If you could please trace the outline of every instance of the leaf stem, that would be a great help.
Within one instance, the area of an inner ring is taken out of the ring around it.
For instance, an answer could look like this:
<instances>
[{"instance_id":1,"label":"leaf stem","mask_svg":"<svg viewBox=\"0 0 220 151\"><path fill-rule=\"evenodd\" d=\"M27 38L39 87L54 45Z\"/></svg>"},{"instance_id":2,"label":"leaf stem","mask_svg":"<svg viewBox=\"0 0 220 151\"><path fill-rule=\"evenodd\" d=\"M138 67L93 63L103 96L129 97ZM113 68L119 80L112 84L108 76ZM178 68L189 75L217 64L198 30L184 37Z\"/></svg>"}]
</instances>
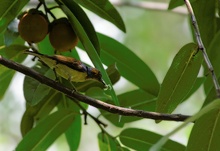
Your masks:
<instances>
[{"instance_id":1,"label":"leaf stem","mask_svg":"<svg viewBox=\"0 0 220 151\"><path fill-rule=\"evenodd\" d=\"M205 62L206 63L209 70L212 76L212 78L216 92L218 98L220 98L220 88L216 75L214 71L214 69L211 63L211 61L210 61L206 51L206 48L205 48L201 38L201 36L197 22L196 18L193 11L192 7L189 1L190 0L184 0L189 13L191 17L192 23L194 29L195 35L198 45L198 49L201 51L202 51Z\"/></svg>"}]
</instances>

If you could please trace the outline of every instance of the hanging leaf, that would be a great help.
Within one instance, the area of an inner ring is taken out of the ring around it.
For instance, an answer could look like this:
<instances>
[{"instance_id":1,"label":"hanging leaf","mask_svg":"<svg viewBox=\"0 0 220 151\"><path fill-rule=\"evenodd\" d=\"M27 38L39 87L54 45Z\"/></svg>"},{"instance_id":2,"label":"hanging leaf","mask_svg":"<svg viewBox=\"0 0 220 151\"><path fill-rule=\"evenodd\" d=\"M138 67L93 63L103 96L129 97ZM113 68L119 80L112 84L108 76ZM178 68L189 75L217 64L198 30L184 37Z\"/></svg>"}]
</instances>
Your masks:
<instances>
[{"instance_id":1,"label":"hanging leaf","mask_svg":"<svg viewBox=\"0 0 220 151\"><path fill-rule=\"evenodd\" d=\"M16 151L33 150L31 151L47 150L47 149L61 134L65 132L72 122L74 118L73 118L75 114L74 112L67 110L61 110L56 112L55 112L38 123L36 127L29 132L22 140L18 145L16 148Z\"/></svg>"},{"instance_id":2,"label":"hanging leaf","mask_svg":"<svg viewBox=\"0 0 220 151\"><path fill-rule=\"evenodd\" d=\"M190 91L192 88L196 80L201 64L203 60L202 54L201 52L197 50L197 45L192 43L190 43L181 48L180 50L175 57L162 83L160 92L158 98L157 103L156 112L165 113L170 113L180 104Z\"/></svg>"},{"instance_id":3,"label":"hanging leaf","mask_svg":"<svg viewBox=\"0 0 220 151\"><path fill-rule=\"evenodd\" d=\"M117 144L116 142L112 137L105 133L99 133L98 135L98 139L99 147L100 151L105 151L103 150L108 151L117 151Z\"/></svg>"},{"instance_id":4,"label":"hanging leaf","mask_svg":"<svg viewBox=\"0 0 220 151\"><path fill-rule=\"evenodd\" d=\"M126 31L124 23L119 13L118 12L111 3L107 0L98 0L100 1L94 0L89 0L91 1L85 0L73 0L75 1L84 7L90 10L104 19L108 20L109 21L115 25L120 29L125 32Z\"/></svg>"},{"instance_id":5,"label":"hanging leaf","mask_svg":"<svg viewBox=\"0 0 220 151\"><path fill-rule=\"evenodd\" d=\"M129 129L125 129L120 133L119 138L122 144L126 146L135 150L141 151L145 150L149 150L151 146L153 146L162 136L158 134L148 131L140 129L134 128L127 128ZM160 151L183 151L185 150L185 146L171 140L168 140L164 146L162 147Z\"/></svg>"}]
</instances>

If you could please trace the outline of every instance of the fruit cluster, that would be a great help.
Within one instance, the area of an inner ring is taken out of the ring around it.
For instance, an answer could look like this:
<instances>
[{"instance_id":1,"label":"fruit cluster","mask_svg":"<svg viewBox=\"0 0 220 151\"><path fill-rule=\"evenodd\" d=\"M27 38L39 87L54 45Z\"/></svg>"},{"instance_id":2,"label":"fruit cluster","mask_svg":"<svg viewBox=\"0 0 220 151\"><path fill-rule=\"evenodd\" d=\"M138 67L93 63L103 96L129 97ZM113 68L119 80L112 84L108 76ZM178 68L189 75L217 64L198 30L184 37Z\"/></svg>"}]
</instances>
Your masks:
<instances>
[{"instance_id":1,"label":"fruit cluster","mask_svg":"<svg viewBox=\"0 0 220 151\"><path fill-rule=\"evenodd\" d=\"M65 18L55 19L51 24L49 21L46 16L46 15L43 14L43 12L36 9L31 9L22 16L18 25L18 30L20 35L23 39L29 43L37 43L43 40L47 35L49 32L49 39L52 46L54 47L55 51L59 51L61 52L65 51L69 51L74 48L77 44L78 42L78 38L71 25L67 18Z\"/></svg>"}]
</instances>

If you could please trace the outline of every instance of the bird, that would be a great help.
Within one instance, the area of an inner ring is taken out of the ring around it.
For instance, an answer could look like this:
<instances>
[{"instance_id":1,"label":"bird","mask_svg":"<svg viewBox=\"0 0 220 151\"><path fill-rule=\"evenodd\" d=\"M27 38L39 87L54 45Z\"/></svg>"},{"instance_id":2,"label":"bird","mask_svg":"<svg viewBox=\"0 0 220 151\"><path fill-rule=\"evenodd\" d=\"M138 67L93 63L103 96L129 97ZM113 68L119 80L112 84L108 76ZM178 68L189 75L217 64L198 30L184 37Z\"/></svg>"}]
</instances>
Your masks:
<instances>
[{"instance_id":1,"label":"bird","mask_svg":"<svg viewBox=\"0 0 220 151\"><path fill-rule=\"evenodd\" d=\"M78 60L74 58L60 55L55 55L51 56L42 54L41 53L28 50L23 52L26 54L30 54L40 59L39 60L45 64L55 72L55 76L57 74L63 78L72 82L84 82L87 80L92 79L90 80L95 80L102 83L105 87L106 85L104 81L103 81L101 72L98 69L91 67L86 66L85 64Z\"/></svg>"}]
</instances>

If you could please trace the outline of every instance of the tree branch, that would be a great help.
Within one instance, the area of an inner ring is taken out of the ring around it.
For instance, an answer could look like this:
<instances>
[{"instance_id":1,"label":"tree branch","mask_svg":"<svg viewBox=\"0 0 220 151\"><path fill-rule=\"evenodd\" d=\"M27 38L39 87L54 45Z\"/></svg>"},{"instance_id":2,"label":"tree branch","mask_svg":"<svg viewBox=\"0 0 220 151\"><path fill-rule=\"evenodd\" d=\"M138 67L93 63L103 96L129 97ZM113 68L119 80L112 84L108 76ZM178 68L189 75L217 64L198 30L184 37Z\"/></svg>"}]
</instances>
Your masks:
<instances>
[{"instance_id":1,"label":"tree branch","mask_svg":"<svg viewBox=\"0 0 220 151\"><path fill-rule=\"evenodd\" d=\"M191 17L192 23L194 29L195 35L198 45L200 51L202 51L204 59L210 72L211 72L212 78L216 92L218 98L220 98L220 87L215 73L212 65L207 54L206 49L202 41L201 36L197 22L196 18L193 11L192 7L189 1L190 0L184 0L188 10Z\"/></svg>"},{"instance_id":2,"label":"tree branch","mask_svg":"<svg viewBox=\"0 0 220 151\"><path fill-rule=\"evenodd\" d=\"M99 100L97 100L81 94L70 89L66 87L61 84L54 81L40 74L34 70L15 62L4 58L0 55L0 64L1 64L11 69L15 70L35 79L41 83L46 85L64 94L73 99L76 99L80 101L88 104L100 109L102 109L111 113L126 116L133 116L151 119L158 120L177 121L183 121L190 117L189 116L178 114L165 114L153 112L149 112L141 110L137 110L121 107L120 107L103 102Z\"/></svg>"}]
</instances>

